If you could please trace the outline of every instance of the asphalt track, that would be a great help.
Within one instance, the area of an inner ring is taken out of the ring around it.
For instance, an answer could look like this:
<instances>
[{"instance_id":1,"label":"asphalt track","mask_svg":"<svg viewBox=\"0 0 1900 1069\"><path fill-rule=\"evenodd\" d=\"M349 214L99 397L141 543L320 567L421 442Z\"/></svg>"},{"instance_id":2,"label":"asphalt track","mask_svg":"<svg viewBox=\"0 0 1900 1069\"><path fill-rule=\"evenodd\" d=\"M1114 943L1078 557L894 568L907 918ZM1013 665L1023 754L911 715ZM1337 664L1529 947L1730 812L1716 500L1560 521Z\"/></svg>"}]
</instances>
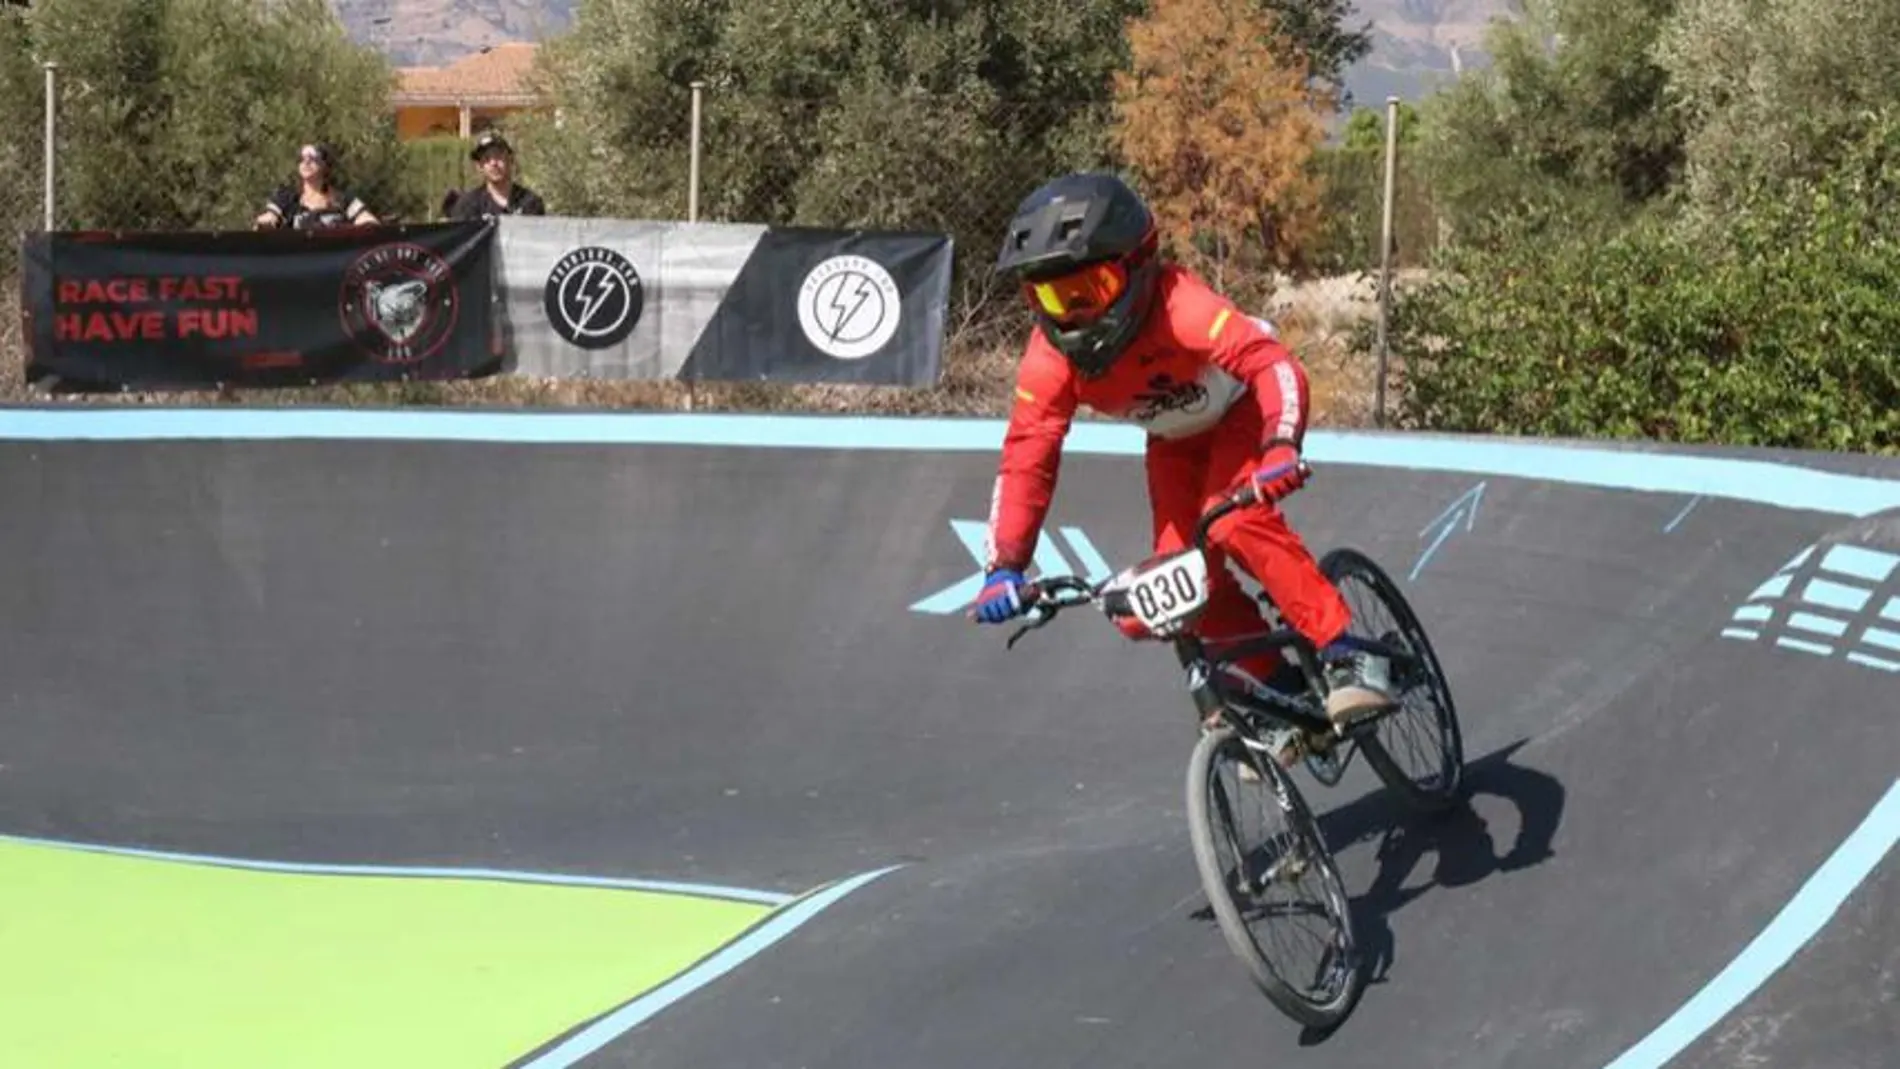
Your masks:
<instances>
[{"instance_id":1,"label":"asphalt track","mask_svg":"<svg viewBox=\"0 0 1900 1069\"><path fill-rule=\"evenodd\" d=\"M1205 912L1187 842L1181 778L1193 727L1166 652L1122 643L1100 620L1066 619L1006 655L1001 632L912 607L966 582L974 566L955 529L987 511L994 426L647 417L409 418L202 413L69 416L0 409L0 635L0 831L12 836L287 863L579 874L750 888L777 904L819 888L832 892L710 979L546 1042L592 1066L911 1067L1244 1064L1575 1067L1886 1066L1900 1047L1900 869L1890 855L1900 754L1900 599L1900 465L1783 455L1669 454L1369 435L1315 437L1316 480L1288 509L1316 549L1350 543L1386 562L1433 633L1459 701L1470 762L1470 806L1436 821L1406 815L1361 766L1336 790L1303 780L1336 848L1377 968L1357 1014L1330 1036L1303 1035L1254 993ZM1142 480L1127 441L1090 429L1066 464L1052 521L1064 560L1119 566L1147 552Z\"/></svg>"}]
</instances>

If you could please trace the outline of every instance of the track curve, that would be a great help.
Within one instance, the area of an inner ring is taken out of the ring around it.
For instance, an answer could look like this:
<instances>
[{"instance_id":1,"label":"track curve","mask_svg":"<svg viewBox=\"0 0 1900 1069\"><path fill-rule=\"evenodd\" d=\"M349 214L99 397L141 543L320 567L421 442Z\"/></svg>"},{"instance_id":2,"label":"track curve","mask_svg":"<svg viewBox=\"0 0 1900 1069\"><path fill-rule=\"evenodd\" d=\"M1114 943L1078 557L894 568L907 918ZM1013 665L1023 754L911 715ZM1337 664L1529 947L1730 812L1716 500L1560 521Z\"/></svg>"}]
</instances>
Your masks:
<instances>
[{"instance_id":1,"label":"track curve","mask_svg":"<svg viewBox=\"0 0 1900 1069\"><path fill-rule=\"evenodd\" d=\"M1464 720L1471 802L1437 821L1407 816L1361 765L1334 791L1301 779L1336 848L1377 968L1355 1015L1330 1036L1303 1035L1257 996L1207 917L1189 853L1181 783L1193 725L1165 650L1126 645L1105 626L1055 626L1005 655L1001 633L919 607L967 582L975 564L959 537L988 504L993 424L679 417L54 413L0 410L0 551L15 567L0 599L0 831L15 837L288 862L598 875L751 890L773 904L865 875L773 941L643 1016L573 1039L645 987L517 1050L515 1064L808 1066L1149 1065L1168 1060L1646 1069L1658 1065L1870 1065L1899 1045L1894 865L1882 845L1862 869L1826 867L1896 783L1900 671L1900 568L1900 464L1372 435L1316 435L1317 480L1288 507L1316 550L1351 543L1399 579L1438 644ZM1127 439L1090 427L1066 462L1048 543L1070 565L1121 565L1147 552L1142 482ZM1813 938L1795 938L1790 902L1821 910ZM1738 999L1701 1028L1678 1010Z\"/></svg>"}]
</instances>

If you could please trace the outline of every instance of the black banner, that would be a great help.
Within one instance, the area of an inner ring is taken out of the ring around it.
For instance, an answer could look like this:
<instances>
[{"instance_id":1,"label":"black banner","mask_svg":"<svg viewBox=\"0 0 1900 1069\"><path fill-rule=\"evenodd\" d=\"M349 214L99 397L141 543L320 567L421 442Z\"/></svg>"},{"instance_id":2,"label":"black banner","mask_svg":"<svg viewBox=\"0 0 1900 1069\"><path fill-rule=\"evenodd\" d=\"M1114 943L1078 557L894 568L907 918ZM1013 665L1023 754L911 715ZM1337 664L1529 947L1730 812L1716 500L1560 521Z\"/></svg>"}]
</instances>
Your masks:
<instances>
[{"instance_id":1,"label":"black banner","mask_svg":"<svg viewBox=\"0 0 1900 1069\"><path fill-rule=\"evenodd\" d=\"M492 221L311 231L217 232L33 233L25 235L21 286L28 352L26 379L66 392L308 386L326 383L469 378L499 370L491 308L494 225Z\"/></svg>"},{"instance_id":2,"label":"black banner","mask_svg":"<svg viewBox=\"0 0 1900 1069\"><path fill-rule=\"evenodd\" d=\"M929 386L940 376L952 260L952 241L941 233L857 232L803 228L773 228L762 234L689 354L680 376L693 379Z\"/></svg>"}]
</instances>

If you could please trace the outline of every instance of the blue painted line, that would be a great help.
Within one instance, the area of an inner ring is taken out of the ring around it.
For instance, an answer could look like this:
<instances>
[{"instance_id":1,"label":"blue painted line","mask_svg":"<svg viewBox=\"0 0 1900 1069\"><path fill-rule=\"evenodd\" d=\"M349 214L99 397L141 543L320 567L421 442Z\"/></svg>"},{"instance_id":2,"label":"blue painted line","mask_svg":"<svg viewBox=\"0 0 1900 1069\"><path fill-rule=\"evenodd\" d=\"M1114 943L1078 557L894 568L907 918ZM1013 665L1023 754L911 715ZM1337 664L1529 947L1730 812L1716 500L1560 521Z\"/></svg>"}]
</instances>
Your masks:
<instances>
[{"instance_id":1,"label":"blue painted line","mask_svg":"<svg viewBox=\"0 0 1900 1069\"><path fill-rule=\"evenodd\" d=\"M1034 564L1041 577L1052 577L1072 573L1074 569L1056 544L1053 538L1043 537L1038 540L1033 557Z\"/></svg>"},{"instance_id":2,"label":"blue painted line","mask_svg":"<svg viewBox=\"0 0 1900 1069\"><path fill-rule=\"evenodd\" d=\"M1414 581L1432 557L1457 529L1461 519L1466 531L1474 530L1476 514L1480 506L1487 483L1481 481L1456 499L1442 512L1420 530L1419 536L1423 537L1435 527L1442 525L1437 536L1415 564L1408 578Z\"/></svg>"},{"instance_id":3,"label":"blue painted line","mask_svg":"<svg viewBox=\"0 0 1900 1069\"><path fill-rule=\"evenodd\" d=\"M275 439L364 439L582 444L644 444L993 453L1000 448L1005 422L987 419L638 413L506 412L316 409L68 409L0 408L0 439L30 440ZM1306 453L1314 463L1503 476L1536 481L1734 500L1781 508L1857 517L1900 507L1900 480L1836 474L1783 463L1477 438L1348 431L1314 431L1307 436ZM1136 457L1145 451L1140 428L1084 421L1076 423L1064 452Z\"/></svg>"},{"instance_id":4,"label":"blue painted line","mask_svg":"<svg viewBox=\"0 0 1900 1069\"><path fill-rule=\"evenodd\" d=\"M1818 578L1810 581L1804 591L1803 597L1808 602L1849 613L1858 613L1872 597L1871 591Z\"/></svg>"},{"instance_id":5,"label":"blue painted line","mask_svg":"<svg viewBox=\"0 0 1900 1069\"><path fill-rule=\"evenodd\" d=\"M1900 634L1879 628L1869 627L1864 631L1863 640L1869 644L1896 651L1900 651Z\"/></svg>"},{"instance_id":6,"label":"blue painted line","mask_svg":"<svg viewBox=\"0 0 1900 1069\"><path fill-rule=\"evenodd\" d=\"M1790 649L1826 657L1834 654L1834 649L1830 646L1787 637L1782 637L1777 639L1776 645Z\"/></svg>"},{"instance_id":7,"label":"blue painted line","mask_svg":"<svg viewBox=\"0 0 1900 1069\"><path fill-rule=\"evenodd\" d=\"M1448 507L1419 531L1420 538L1437 525L1449 521L1449 526L1456 527L1458 519L1464 519L1467 531L1471 530L1475 522L1475 514L1487 483L1480 482L1453 501ZM1469 506L1469 512L1460 514L1460 510Z\"/></svg>"},{"instance_id":8,"label":"blue painted line","mask_svg":"<svg viewBox=\"0 0 1900 1069\"><path fill-rule=\"evenodd\" d=\"M1066 526L1061 530L1076 555L1084 571L1085 576L1092 582L1099 582L1111 576L1110 567L1103 556L1080 527Z\"/></svg>"},{"instance_id":9,"label":"blue painted line","mask_svg":"<svg viewBox=\"0 0 1900 1069\"><path fill-rule=\"evenodd\" d=\"M976 573L910 606L910 611L943 615L953 614L972 604L982 591L984 578L980 565L986 556L987 524L980 521L958 520L949 520L953 532L980 567Z\"/></svg>"},{"instance_id":10,"label":"blue painted line","mask_svg":"<svg viewBox=\"0 0 1900 1069\"><path fill-rule=\"evenodd\" d=\"M640 1024L769 948L825 909L866 884L902 866L893 866L857 876L807 897L681 975L589 1025L544 1054L525 1064L523 1069L564 1069L587 1057Z\"/></svg>"},{"instance_id":11,"label":"blue painted line","mask_svg":"<svg viewBox=\"0 0 1900 1069\"><path fill-rule=\"evenodd\" d=\"M0 834L0 841L165 862L202 865L292 875L351 876L481 880L604 889L645 891L727 899L776 906L793 901L795 896L782 893L695 883L477 868L407 867L269 861L163 851Z\"/></svg>"},{"instance_id":12,"label":"blue painted line","mask_svg":"<svg viewBox=\"0 0 1900 1069\"><path fill-rule=\"evenodd\" d=\"M1785 964L1831 919L1852 892L1876 867L1900 837L1900 780L1895 781L1883 798L1771 922L1741 953L1697 994L1641 1041L1608 1065L1605 1069L1658 1069L1734 1009Z\"/></svg>"},{"instance_id":13,"label":"blue painted line","mask_svg":"<svg viewBox=\"0 0 1900 1069\"><path fill-rule=\"evenodd\" d=\"M1442 528L1437 536L1420 557L1412 569L1408 577L1408 581L1415 581L1426 565L1437 551L1449 538L1456 529L1455 524L1449 524Z\"/></svg>"},{"instance_id":14,"label":"blue painted line","mask_svg":"<svg viewBox=\"0 0 1900 1069\"><path fill-rule=\"evenodd\" d=\"M1791 576L1783 574L1774 577L1757 587L1749 596L1749 600L1781 597L1787 590L1791 581Z\"/></svg>"},{"instance_id":15,"label":"blue painted line","mask_svg":"<svg viewBox=\"0 0 1900 1069\"><path fill-rule=\"evenodd\" d=\"M1791 615L1787 623L1792 628L1837 638L1843 636L1848 628L1845 622L1804 612L1796 612Z\"/></svg>"},{"instance_id":16,"label":"blue painted line","mask_svg":"<svg viewBox=\"0 0 1900 1069\"><path fill-rule=\"evenodd\" d=\"M1831 548L1820 566L1828 570L1849 575L1875 583L1884 582L1900 563L1900 556L1871 550L1851 545L1837 545Z\"/></svg>"},{"instance_id":17,"label":"blue painted line","mask_svg":"<svg viewBox=\"0 0 1900 1069\"><path fill-rule=\"evenodd\" d=\"M1664 527L1664 533L1672 533L1703 498L1700 494L1690 499L1687 505Z\"/></svg>"},{"instance_id":18,"label":"blue painted line","mask_svg":"<svg viewBox=\"0 0 1900 1069\"><path fill-rule=\"evenodd\" d=\"M1878 669L1893 673L1900 673L1900 662L1891 661L1856 652L1850 652L1847 656L1847 660L1859 665Z\"/></svg>"}]
</instances>

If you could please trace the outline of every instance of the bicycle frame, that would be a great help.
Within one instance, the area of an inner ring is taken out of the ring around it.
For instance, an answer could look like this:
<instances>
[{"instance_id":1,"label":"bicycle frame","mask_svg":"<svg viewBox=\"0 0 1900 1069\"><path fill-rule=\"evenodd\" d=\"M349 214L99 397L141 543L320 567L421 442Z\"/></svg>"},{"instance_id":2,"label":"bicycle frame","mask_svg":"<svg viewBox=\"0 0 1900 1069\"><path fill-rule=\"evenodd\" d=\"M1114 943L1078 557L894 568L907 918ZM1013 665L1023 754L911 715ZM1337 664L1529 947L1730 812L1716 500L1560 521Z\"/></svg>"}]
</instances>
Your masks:
<instances>
[{"instance_id":1,"label":"bicycle frame","mask_svg":"<svg viewBox=\"0 0 1900 1069\"><path fill-rule=\"evenodd\" d=\"M1189 675L1189 690L1203 719L1231 707L1288 723L1310 734L1331 735L1333 722L1321 712L1322 692L1316 685L1320 672L1317 655L1310 642L1292 628L1281 628L1264 635L1230 644L1220 656L1209 655L1206 642L1195 635L1181 634L1172 640L1178 660ZM1255 688L1217 669L1256 654L1283 653L1290 650L1306 681L1306 690L1295 695L1275 689L1263 681ZM1385 643L1348 635L1341 640L1366 652L1388 658L1395 670L1412 668L1417 659L1408 652ZM1361 721L1354 730L1377 722L1380 716Z\"/></svg>"},{"instance_id":2,"label":"bicycle frame","mask_svg":"<svg viewBox=\"0 0 1900 1069\"><path fill-rule=\"evenodd\" d=\"M1205 641L1185 628L1170 639L1182 667L1188 671L1190 692L1203 720L1236 708L1287 723L1312 735L1331 736L1335 726L1323 713L1318 656L1311 642L1294 629L1281 627L1267 634L1231 643L1218 658L1209 654ZM1280 692L1262 682L1258 688L1246 686L1228 674L1215 670L1249 656L1291 650L1307 686L1300 695ZM1231 494L1199 517L1190 544L1205 553L1211 525L1233 511L1261 503L1250 484ZM1375 640L1345 634L1340 641L1360 650L1387 658L1396 672L1413 670L1418 660L1409 652ZM1089 584L1071 576L1046 579L1036 585L1045 589L1036 595L1066 591L1081 593L1090 603L1102 597L1106 584ZM1043 625L1061 608L1083 603L1071 601L1048 604L1045 616L1023 627L1009 641L1010 647L1027 631ZM1366 718L1354 727L1355 733L1384 717ZM1235 723L1237 728L1251 732L1245 723Z\"/></svg>"}]
</instances>

